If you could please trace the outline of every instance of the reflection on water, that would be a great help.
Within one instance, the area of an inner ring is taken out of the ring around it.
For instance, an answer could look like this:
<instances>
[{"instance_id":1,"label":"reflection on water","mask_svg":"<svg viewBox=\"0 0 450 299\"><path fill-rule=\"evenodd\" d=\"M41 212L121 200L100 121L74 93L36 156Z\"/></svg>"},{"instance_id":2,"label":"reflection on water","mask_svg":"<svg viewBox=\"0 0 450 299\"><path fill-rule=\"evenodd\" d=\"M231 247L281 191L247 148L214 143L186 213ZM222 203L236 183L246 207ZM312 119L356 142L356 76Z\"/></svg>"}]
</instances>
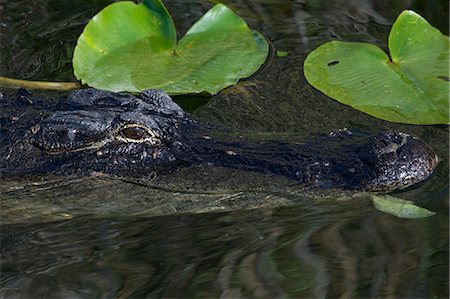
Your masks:
<instances>
[{"instance_id":1,"label":"reflection on water","mask_svg":"<svg viewBox=\"0 0 450 299\"><path fill-rule=\"evenodd\" d=\"M293 183L281 178L221 169L188 169L152 182L132 182L107 178L40 179L27 182L5 182L0 185L2 221L10 223L1 227L1 296L7 298L114 298L173 297L273 298L286 297L321 298L327 297L432 298L448 297L448 126L415 126L385 123L337 103L307 85L301 69L306 54L320 44L331 39L367 41L385 48L390 25L402 9L412 7L447 34L448 1L342 1L222 0L246 20L250 26L265 34L276 49L290 52L288 57L271 59L260 73L245 81L220 93L193 113L202 120L245 132L251 138L263 137L262 131L295 142L290 133L324 132L345 127L376 132L389 129L411 133L423 139L435 149L442 161L432 179L397 194L437 212L436 216L420 220L403 220L375 211L365 196L343 201L331 198L319 199L307 196ZM0 0L1 27L1 75L30 79L57 80L74 80L70 60L76 40L86 22L111 0L56 0L10 1ZM216 1L210 0L165 1L173 16L180 36ZM182 103L189 100L189 107L195 97L177 99ZM215 210L216 213L188 214ZM224 208L235 211L217 213Z\"/></svg>"},{"instance_id":2,"label":"reflection on water","mask_svg":"<svg viewBox=\"0 0 450 299\"><path fill-rule=\"evenodd\" d=\"M448 274L446 262L448 255L445 238L448 231L445 217L415 221L398 219L375 211L367 204L362 203L356 212L348 202L337 207L334 202L315 206L273 210L265 209L245 212L152 218L88 220L82 218L58 223L7 226L2 229L2 296L13 297L20 294L25 297L78 298L133 298L154 297L176 298L180 297L267 298L280 298L284 297L307 298L341 297L418 298L445 297ZM438 231L430 231L432 226L443 225Z\"/></svg>"}]
</instances>

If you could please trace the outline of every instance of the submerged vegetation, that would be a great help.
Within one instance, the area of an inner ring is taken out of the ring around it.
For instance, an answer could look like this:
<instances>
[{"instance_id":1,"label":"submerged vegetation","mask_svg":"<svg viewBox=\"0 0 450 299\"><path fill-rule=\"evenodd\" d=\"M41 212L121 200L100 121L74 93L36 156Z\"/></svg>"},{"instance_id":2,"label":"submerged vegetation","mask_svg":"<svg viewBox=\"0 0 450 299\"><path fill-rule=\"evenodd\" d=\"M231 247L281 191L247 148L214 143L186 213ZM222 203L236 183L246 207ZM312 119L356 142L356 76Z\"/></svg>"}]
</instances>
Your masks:
<instances>
[{"instance_id":1,"label":"submerged vegetation","mask_svg":"<svg viewBox=\"0 0 450 299\"><path fill-rule=\"evenodd\" d=\"M380 211L389 214L396 216L400 218L407 218L412 219L419 218L423 218L435 215L436 213L415 205L414 202L395 197L388 195L372 195L371 197L375 208Z\"/></svg>"}]
</instances>

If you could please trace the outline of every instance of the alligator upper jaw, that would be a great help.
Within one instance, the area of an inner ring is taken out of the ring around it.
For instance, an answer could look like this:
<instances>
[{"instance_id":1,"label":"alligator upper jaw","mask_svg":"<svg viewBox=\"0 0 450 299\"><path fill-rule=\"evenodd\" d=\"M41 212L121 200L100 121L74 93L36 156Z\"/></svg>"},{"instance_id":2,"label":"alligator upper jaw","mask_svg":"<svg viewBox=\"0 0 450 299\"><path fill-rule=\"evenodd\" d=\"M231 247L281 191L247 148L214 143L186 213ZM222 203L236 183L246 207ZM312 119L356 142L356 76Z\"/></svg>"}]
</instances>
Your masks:
<instances>
[{"instance_id":1,"label":"alligator upper jaw","mask_svg":"<svg viewBox=\"0 0 450 299\"><path fill-rule=\"evenodd\" d=\"M437 166L439 161L437 155L421 140L405 133L387 132L376 135L355 134L341 138L324 135L318 136L313 136L305 142L293 143L269 141L244 142L225 142L210 137L190 142L194 146L184 151L184 156L179 155L179 159L185 159L195 164L207 164L268 173L285 176L311 188L330 189L341 189L365 191L392 191L405 188L422 181L429 177Z\"/></svg>"}]
</instances>

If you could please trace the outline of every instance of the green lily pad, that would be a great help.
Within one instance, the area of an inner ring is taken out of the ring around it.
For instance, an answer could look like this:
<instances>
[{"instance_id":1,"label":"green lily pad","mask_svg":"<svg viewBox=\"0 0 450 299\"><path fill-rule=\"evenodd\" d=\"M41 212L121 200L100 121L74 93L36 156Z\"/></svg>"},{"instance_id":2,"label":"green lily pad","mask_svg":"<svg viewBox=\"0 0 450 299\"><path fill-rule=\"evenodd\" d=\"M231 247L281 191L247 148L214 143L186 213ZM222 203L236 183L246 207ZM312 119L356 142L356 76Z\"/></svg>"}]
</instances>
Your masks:
<instances>
[{"instance_id":1,"label":"green lily pad","mask_svg":"<svg viewBox=\"0 0 450 299\"><path fill-rule=\"evenodd\" d=\"M390 32L388 43L391 58L381 49L374 45L363 43L332 41L324 44L309 54L304 63L304 73L307 80L310 84L335 100L378 118L393 122L416 124L449 124L449 38L433 27L424 18L412 11L404 11L399 15Z\"/></svg>"},{"instance_id":2,"label":"green lily pad","mask_svg":"<svg viewBox=\"0 0 450 299\"><path fill-rule=\"evenodd\" d=\"M422 218L431 216L436 214L436 213L420 207L415 205L414 202L402 199L387 195L381 196L372 195L373 204L377 210L396 216L400 218Z\"/></svg>"},{"instance_id":3,"label":"green lily pad","mask_svg":"<svg viewBox=\"0 0 450 299\"><path fill-rule=\"evenodd\" d=\"M171 94L185 94L206 92L213 94L228 86L236 84L239 79L247 77L257 71L266 60L269 48L267 42L260 33L250 30L242 19L224 5L218 4L211 9L189 29L185 36L177 44L175 27L171 18L161 0L147 0L139 5L129 1L113 3L102 10L88 23L78 40L73 57L73 64L75 76L84 83L97 88L118 92L123 91L136 92L151 88L161 89Z\"/></svg>"}]
</instances>

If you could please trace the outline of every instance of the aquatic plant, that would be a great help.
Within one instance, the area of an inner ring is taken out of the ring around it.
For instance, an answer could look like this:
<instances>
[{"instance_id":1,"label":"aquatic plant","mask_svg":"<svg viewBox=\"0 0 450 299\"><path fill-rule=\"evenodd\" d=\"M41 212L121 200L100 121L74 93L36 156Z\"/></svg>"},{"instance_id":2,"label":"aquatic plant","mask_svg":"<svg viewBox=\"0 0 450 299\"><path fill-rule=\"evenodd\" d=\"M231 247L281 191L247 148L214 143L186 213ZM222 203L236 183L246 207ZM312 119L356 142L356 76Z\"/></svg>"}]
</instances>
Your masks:
<instances>
[{"instance_id":1,"label":"aquatic plant","mask_svg":"<svg viewBox=\"0 0 450 299\"><path fill-rule=\"evenodd\" d=\"M416 124L449 124L449 38L428 23L423 17L412 11L406 10L401 13L393 25L388 38L389 57L383 50L372 44L351 42L333 41L325 43L309 54L304 63L304 73L307 80L310 84L335 100L378 118L393 122Z\"/></svg>"},{"instance_id":2,"label":"aquatic plant","mask_svg":"<svg viewBox=\"0 0 450 299\"><path fill-rule=\"evenodd\" d=\"M195 23L177 43L175 26L170 15L160 0L146 0L140 4L129 1L117 2L106 7L91 19L80 36L74 51L73 62L75 76L84 83L96 88L114 91L123 91L136 92L151 88L161 89L170 94L208 93L214 94L224 88L237 83L239 79L247 77L257 71L266 60L269 47L264 37L259 33L250 29L244 20L222 4L217 4Z\"/></svg>"},{"instance_id":3,"label":"aquatic plant","mask_svg":"<svg viewBox=\"0 0 450 299\"><path fill-rule=\"evenodd\" d=\"M432 216L437 214L424 208L417 206L414 202L395 197L388 195L371 195L374 207L378 210L382 212L396 216L400 218L423 218Z\"/></svg>"}]
</instances>

